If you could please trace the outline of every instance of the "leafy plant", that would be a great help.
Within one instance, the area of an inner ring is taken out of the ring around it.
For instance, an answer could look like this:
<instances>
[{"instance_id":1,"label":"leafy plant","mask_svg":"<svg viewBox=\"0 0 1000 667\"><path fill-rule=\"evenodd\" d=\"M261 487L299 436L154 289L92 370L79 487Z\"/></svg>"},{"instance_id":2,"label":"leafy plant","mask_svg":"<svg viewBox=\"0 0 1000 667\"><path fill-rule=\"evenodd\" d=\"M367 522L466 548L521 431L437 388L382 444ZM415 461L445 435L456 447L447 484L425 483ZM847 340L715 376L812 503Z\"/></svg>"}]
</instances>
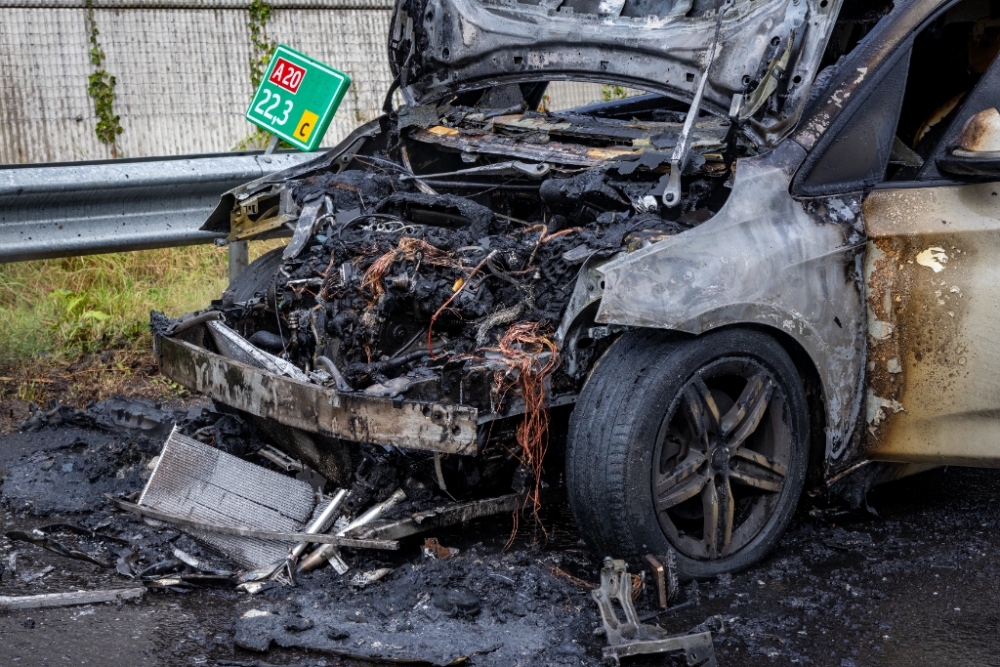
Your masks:
<instances>
[{"instance_id":1,"label":"leafy plant","mask_svg":"<svg viewBox=\"0 0 1000 667\"><path fill-rule=\"evenodd\" d=\"M114 113L116 78L108 73L102 66L105 59L105 53L98 40L99 33L94 16L93 0L86 0L85 6L87 10L86 19L91 47L89 51L90 61L95 68L88 78L88 95L93 99L97 121L95 132L99 140L111 147L112 158L122 157L116 141L123 131L119 116Z\"/></svg>"},{"instance_id":2,"label":"leafy plant","mask_svg":"<svg viewBox=\"0 0 1000 667\"><path fill-rule=\"evenodd\" d=\"M18 370L40 363L59 364L84 353L115 349L137 354L147 353L150 349L149 312L154 309L176 316L201 307L224 290L228 282L226 249L207 244L182 247L13 263L0 265L0 376L16 375ZM250 242L251 260L286 241Z\"/></svg>"},{"instance_id":3,"label":"leafy plant","mask_svg":"<svg viewBox=\"0 0 1000 667\"><path fill-rule=\"evenodd\" d=\"M367 114L365 114L361 111L359 95L356 83L352 75L351 85L350 89L353 97L355 109L354 114L355 120L358 124L368 122L369 119Z\"/></svg>"},{"instance_id":4,"label":"leafy plant","mask_svg":"<svg viewBox=\"0 0 1000 667\"><path fill-rule=\"evenodd\" d=\"M618 100L627 98L627 92L624 87L615 85L614 86L604 85L602 87L602 96L604 101Z\"/></svg>"},{"instance_id":5,"label":"leafy plant","mask_svg":"<svg viewBox=\"0 0 1000 667\"><path fill-rule=\"evenodd\" d=\"M87 293L79 293L66 289L56 289L47 296L53 303L55 317L51 325L58 338L64 341L64 345L77 347L83 351L90 351L102 347L106 326L112 316L100 309L100 305Z\"/></svg>"},{"instance_id":6,"label":"leafy plant","mask_svg":"<svg viewBox=\"0 0 1000 667\"><path fill-rule=\"evenodd\" d=\"M16 395L19 400L27 402L43 403L46 394L44 385L33 380L28 382L20 383L17 388Z\"/></svg>"},{"instance_id":7,"label":"leafy plant","mask_svg":"<svg viewBox=\"0 0 1000 667\"><path fill-rule=\"evenodd\" d=\"M275 42L268 37L266 26L271 17L272 9L268 3L263 0L251 0L247 7L249 15L248 28L250 32L251 52L249 62L251 83L255 91L260 84L263 76L277 46Z\"/></svg>"}]
</instances>

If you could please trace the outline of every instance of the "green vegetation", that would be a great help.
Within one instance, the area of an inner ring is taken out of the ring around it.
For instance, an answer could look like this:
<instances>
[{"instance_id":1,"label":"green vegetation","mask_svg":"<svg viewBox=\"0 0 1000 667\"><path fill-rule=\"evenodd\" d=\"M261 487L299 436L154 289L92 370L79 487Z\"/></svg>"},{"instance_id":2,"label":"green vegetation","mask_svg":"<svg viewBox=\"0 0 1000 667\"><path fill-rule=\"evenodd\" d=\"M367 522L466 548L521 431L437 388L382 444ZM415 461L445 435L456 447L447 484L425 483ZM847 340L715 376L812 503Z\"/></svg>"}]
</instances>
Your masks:
<instances>
[{"instance_id":1,"label":"green vegetation","mask_svg":"<svg viewBox=\"0 0 1000 667\"><path fill-rule=\"evenodd\" d=\"M258 88L278 44L267 35L267 24L271 17L272 9L268 3L263 0L251 0L247 6L249 17L247 26L249 30L251 50L249 58L249 73L253 92ZM239 141L233 149L239 151L266 147L271 138L270 134L253 125L253 129L243 138ZM283 141L280 148L288 147Z\"/></svg>"},{"instance_id":2,"label":"green vegetation","mask_svg":"<svg viewBox=\"0 0 1000 667\"><path fill-rule=\"evenodd\" d=\"M157 309L174 316L205 307L211 300L219 297L228 283L226 249L208 245L28 262L0 265L0 368L5 369L0 375L16 373L17 369L47 361L56 364L69 362L80 355L115 349L144 353L150 350L151 339L148 330L149 310ZM251 259L281 243L263 242L251 244Z\"/></svg>"},{"instance_id":3,"label":"green vegetation","mask_svg":"<svg viewBox=\"0 0 1000 667\"><path fill-rule=\"evenodd\" d=\"M276 48L276 43L268 37L266 25L270 19L272 8L262 0L252 0L247 7L250 19L248 23L248 28L250 32L251 52L249 59L251 84L255 91L259 85Z\"/></svg>"},{"instance_id":4,"label":"green vegetation","mask_svg":"<svg viewBox=\"0 0 1000 667\"><path fill-rule=\"evenodd\" d=\"M628 93L625 87L614 85L602 85L602 96L604 101L618 100L627 98Z\"/></svg>"},{"instance_id":5,"label":"green vegetation","mask_svg":"<svg viewBox=\"0 0 1000 667\"><path fill-rule=\"evenodd\" d=\"M350 90L352 94L355 108L354 115L355 120L359 125L370 121L369 116L361 111L359 95L356 81L351 74L351 83Z\"/></svg>"},{"instance_id":6,"label":"green vegetation","mask_svg":"<svg viewBox=\"0 0 1000 667\"><path fill-rule=\"evenodd\" d=\"M118 136L123 132L119 116L114 113L114 105L116 81L102 66L106 55L98 40L99 33L94 16L94 8L92 0L87 0L85 4L87 9L86 19L91 47L89 51L90 61L94 68L94 72L88 76L88 94L94 101L95 112L98 119L95 131L99 140L110 146L113 158L122 157L116 142Z\"/></svg>"}]
</instances>

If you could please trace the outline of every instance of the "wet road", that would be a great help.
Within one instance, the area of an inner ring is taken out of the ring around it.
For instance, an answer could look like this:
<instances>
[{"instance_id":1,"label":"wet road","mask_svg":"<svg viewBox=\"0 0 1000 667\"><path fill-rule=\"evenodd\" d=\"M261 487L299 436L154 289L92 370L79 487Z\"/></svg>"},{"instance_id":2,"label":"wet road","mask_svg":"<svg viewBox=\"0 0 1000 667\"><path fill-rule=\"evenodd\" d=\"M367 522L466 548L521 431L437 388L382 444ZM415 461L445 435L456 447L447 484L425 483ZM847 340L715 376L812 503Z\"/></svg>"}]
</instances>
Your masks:
<instances>
[{"instance_id":1,"label":"wet road","mask_svg":"<svg viewBox=\"0 0 1000 667\"><path fill-rule=\"evenodd\" d=\"M806 498L788 534L771 557L751 570L686 589L687 606L659 617L660 623L673 633L699 628L712 630L720 666L808 664L844 667L875 665L1000 665L1000 471L950 468L930 472L874 490L868 500L876 515ZM261 598L222 589L180 593L149 592L142 602L36 611L0 612L0 665L184 665L264 662L274 664L344 664L344 660L288 648L256 653L233 646L235 620L246 611L266 607L312 608L324 599L335 610L359 595L346 590L325 570L300 590L278 589ZM435 534L442 543L462 549L462 557L434 566L442 577L475 585L476 567L509 561L511 573L540 561L563 563L562 568L587 581L597 582L598 560L585 557L563 507L557 503L543 515L551 537L545 547L533 547L531 530L522 530L513 549L501 554L511 522L505 517ZM526 614L540 626L562 622L562 644L533 660L493 654L490 664L552 664L557 653L561 664L600 664L601 638L592 634L597 622L585 590L548 598L558 582L542 582L517 592L528 601ZM6 566L15 551L17 571L3 573L0 596L135 585L116 573L0 537L0 562ZM113 436L67 428L0 437L0 475L40 448L50 447L51 455L34 454L35 464L62 470L64 456L82 456L101 447L117 452ZM63 514L39 517L15 505L0 517L2 531L50 523ZM391 576L366 591L369 599L415 596L404 576ZM401 573L419 570L426 562L414 540L387 564ZM123 537L144 545L159 530L137 522L123 527ZM499 605L490 616L490 591L482 593L483 614L462 623L496 623ZM118 457L123 467L113 474L126 480L142 468L142 460ZM648 595L639 601L640 613L651 611ZM25 580L51 566L53 570L29 582ZM469 664L485 664L474 655Z\"/></svg>"}]
</instances>

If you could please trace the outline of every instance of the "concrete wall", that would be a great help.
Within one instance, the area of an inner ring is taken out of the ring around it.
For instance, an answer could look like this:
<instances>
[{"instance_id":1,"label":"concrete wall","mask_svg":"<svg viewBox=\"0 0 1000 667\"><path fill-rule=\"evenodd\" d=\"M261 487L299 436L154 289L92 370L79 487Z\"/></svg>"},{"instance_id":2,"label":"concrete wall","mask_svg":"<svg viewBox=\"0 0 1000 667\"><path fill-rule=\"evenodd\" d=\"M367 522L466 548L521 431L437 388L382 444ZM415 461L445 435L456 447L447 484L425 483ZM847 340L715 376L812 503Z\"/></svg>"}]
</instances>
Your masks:
<instances>
[{"instance_id":1,"label":"concrete wall","mask_svg":"<svg viewBox=\"0 0 1000 667\"><path fill-rule=\"evenodd\" d=\"M210 0L203 2L157 3L120 3L113 10L98 3L93 15L100 33L98 39L106 55L104 68L116 78L115 109L124 130L117 142L123 154L130 157L230 151L254 129L242 118L252 93L249 69L251 49L247 12L242 3ZM87 90L88 78L95 68L90 64L86 11L81 3L15 3L0 3L0 164L111 158L111 152L94 134L97 118ZM327 145L337 140L379 108L390 80L385 47L391 4L379 8L350 9L338 2L311 2L312 8L284 8L275 0L267 36L295 48L348 73L354 82L327 134Z\"/></svg>"},{"instance_id":2,"label":"concrete wall","mask_svg":"<svg viewBox=\"0 0 1000 667\"><path fill-rule=\"evenodd\" d=\"M252 93L249 69L251 44L245 0L94 0L94 16L106 59L103 66L116 79L115 106L123 131L117 143L122 156L133 157L230 151L255 128L242 118ZM104 159L112 157L110 148L96 139L94 102L87 94L88 77L92 73L86 4L78 0L0 0L0 164ZM378 112L391 79L387 63L386 43L392 0L271 0L272 16L266 27L269 38L304 52L349 74L354 82L327 133L323 145L331 145ZM601 86L559 83L550 87L551 108L563 108L600 99Z\"/></svg>"}]
</instances>

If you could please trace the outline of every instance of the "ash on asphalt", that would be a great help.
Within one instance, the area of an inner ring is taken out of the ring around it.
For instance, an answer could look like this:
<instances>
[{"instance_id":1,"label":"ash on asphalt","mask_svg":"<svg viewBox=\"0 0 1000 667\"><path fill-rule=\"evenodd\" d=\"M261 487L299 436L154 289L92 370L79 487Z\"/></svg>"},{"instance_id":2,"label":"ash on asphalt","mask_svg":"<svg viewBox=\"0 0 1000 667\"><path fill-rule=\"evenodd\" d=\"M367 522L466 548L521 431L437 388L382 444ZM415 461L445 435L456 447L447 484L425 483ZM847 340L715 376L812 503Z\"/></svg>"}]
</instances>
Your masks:
<instances>
[{"instance_id":1,"label":"ash on asphalt","mask_svg":"<svg viewBox=\"0 0 1000 667\"><path fill-rule=\"evenodd\" d=\"M471 665L598 665L604 643L595 606L582 582L598 583L601 558L583 547L562 500L556 497L541 514L548 539L524 518L513 545L505 549L513 525L509 517L493 517L431 535L460 554L439 561L422 556L418 537L405 542L398 553L345 552L352 569L342 577L328 568L300 577L296 588L275 585L254 596L228 589L150 590L141 602L0 613L0 665L84 664L121 665L271 664L318 665L352 664L353 648L382 638L397 643L386 651L415 652L440 665L467 655ZM822 497L805 497L790 530L770 558L747 571L686 587L681 608L655 618L668 631L712 630L720 665L797 664L834 665L991 664L1000 645L998 500L1000 496L1000 471L948 467L880 487L869 494L869 504L878 514L850 510ZM173 420L190 431L218 419L206 405L171 412L149 404L123 401L79 414L63 409L37 415L26 432L0 436L0 473L3 477L0 534L68 521L127 540L143 565L159 562L176 547L223 568L228 564L177 530L113 511L103 493L125 494L140 490L148 477L147 462L158 452ZM136 585L115 570L73 560L0 536L0 595L23 595ZM54 539L114 562L122 544L56 530ZM380 568L392 568L384 578L363 588L350 585L353 576ZM641 616L656 613L651 590L636 602ZM632 664L664 664L662 658Z\"/></svg>"}]
</instances>

